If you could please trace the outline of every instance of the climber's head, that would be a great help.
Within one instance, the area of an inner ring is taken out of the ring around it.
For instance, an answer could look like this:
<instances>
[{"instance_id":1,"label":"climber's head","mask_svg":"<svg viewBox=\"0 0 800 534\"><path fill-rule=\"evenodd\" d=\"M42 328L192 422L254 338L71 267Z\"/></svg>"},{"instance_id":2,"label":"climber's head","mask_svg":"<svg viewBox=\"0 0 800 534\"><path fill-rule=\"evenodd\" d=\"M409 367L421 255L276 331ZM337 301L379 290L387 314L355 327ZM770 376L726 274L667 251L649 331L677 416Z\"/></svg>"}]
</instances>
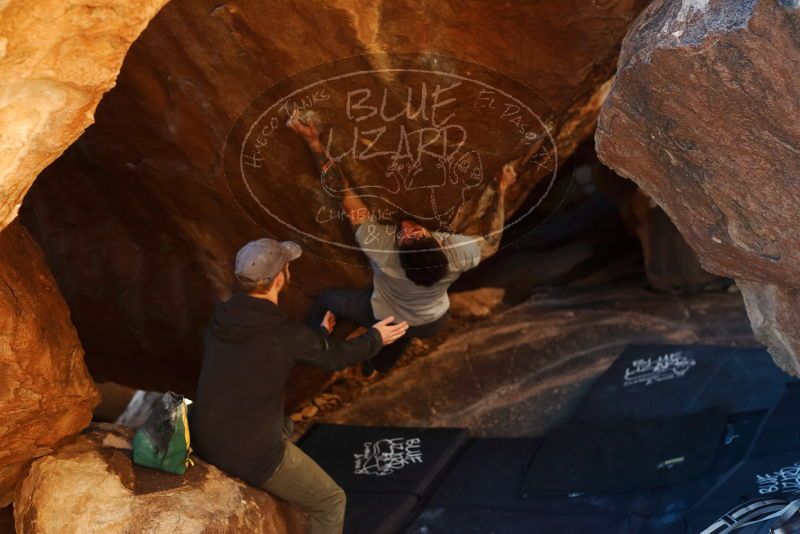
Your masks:
<instances>
[{"instance_id":1,"label":"climber's head","mask_svg":"<svg viewBox=\"0 0 800 534\"><path fill-rule=\"evenodd\" d=\"M432 237L430 231L416 222L411 220L404 220L400 222L398 230L398 244L400 245L407 244L413 240L425 237Z\"/></svg>"},{"instance_id":2,"label":"climber's head","mask_svg":"<svg viewBox=\"0 0 800 534\"><path fill-rule=\"evenodd\" d=\"M399 226L397 239L401 265L408 279L420 286L430 287L443 278L448 273L448 259L442 250L441 245L431 232L414 221L404 220Z\"/></svg>"}]
</instances>

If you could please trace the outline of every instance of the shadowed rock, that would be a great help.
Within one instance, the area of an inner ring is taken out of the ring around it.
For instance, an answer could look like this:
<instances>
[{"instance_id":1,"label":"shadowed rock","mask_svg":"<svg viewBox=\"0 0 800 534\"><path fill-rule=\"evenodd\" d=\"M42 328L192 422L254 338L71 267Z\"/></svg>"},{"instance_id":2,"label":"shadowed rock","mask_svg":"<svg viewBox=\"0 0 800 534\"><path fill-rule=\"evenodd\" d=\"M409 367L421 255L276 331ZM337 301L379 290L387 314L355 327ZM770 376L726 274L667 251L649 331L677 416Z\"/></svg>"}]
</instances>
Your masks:
<instances>
[{"instance_id":1,"label":"shadowed rock","mask_svg":"<svg viewBox=\"0 0 800 534\"><path fill-rule=\"evenodd\" d=\"M759 339L768 345L778 365L789 373L800 374L800 330L796 319L797 289L800 285L800 206L797 170L800 166L800 94L797 83L800 61L800 11L796 3L773 0L657 0L646 9L631 29L623 45L616 79L601 113L596 138L599 157L621 175L633 180L668 213L708 271L739 280Z\"/></svg>"}]
</instances>

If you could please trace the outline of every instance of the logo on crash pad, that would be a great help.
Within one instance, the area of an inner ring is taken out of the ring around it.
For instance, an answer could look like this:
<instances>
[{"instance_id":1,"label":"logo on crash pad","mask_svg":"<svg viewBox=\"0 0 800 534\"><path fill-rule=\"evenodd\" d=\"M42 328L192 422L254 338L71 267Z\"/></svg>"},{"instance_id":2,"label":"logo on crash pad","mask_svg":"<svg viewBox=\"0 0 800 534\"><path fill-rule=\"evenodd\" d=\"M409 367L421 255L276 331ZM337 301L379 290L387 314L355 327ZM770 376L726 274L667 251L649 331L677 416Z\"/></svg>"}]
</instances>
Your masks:
<instances>
[{"instance_id":1,"label":"logo on crash pad","mask_svg":"<svg viewBox=\"0 0 800 534\"><path fill-rule=\"evenodd\" d=\"M758 491L760 495L766 495L775 493L790 494L795 495L800 494L800 462L797 462L792 465L783 467L771 473L767 473L762 475L756 475L756 483L758 487Z\"/></svg>"},{"instance_id":2,"label":"logo on crash pad","mask_svg":"<svg viewBox=\"0 0 800 534\"><path fill-rule=\"evenodd\" d=\"M365 442L363 446L363 452L354 454L354 460L355 466L354 473L360 475L385 476L390 475L410 464L422 464L421 438L409 438L397 437Z\"/></svg>"},{"instance_id":3,"label":"logo on crash pad","mask_svg":"<svg viewBox=\"0 0 800 534\"><path fill-rule=\"evenodd\" d=\"M652 357L636 360L625 370L623 387L628 387L633 385L642 384L649 386L655 383L676 379L685 376L696 363L696 359L685 355L682 350L656 357Z\"/></svg>"},{"instance_id":4,"label":"logo on crash pad","mask_svg":"<svg viewBox=\"0 0 800 534\"><path fill-rule=\"evenodd\" d=\"M508 214L521 205L521 209L505 220L505 229L534 214L537 222L542 222L558 202L542 203L553 191L559 168L559 150L572 151L557 112L546 101L521 82L487 67L450 57L427 54L367 54L323 64L280 81L253 100L237 118L226 142L223 164L232 195L249 218L269 233L297 241L309 253L347 262L349 250L359 250L348 231L348 217L340 202L349 190L363 199L373 220L390 225L410 219L434 231L478 236L482 230L473 228L490 201L486 195L505 163L514 165L522 188L513 200L509 195ZM319 168L306 144L285 122L294 116L317 123L324 152ZM536 192L522 204L523 194L531 188ZM573 174L561 172L571 181Z\"/></svg>"}]
</instances>

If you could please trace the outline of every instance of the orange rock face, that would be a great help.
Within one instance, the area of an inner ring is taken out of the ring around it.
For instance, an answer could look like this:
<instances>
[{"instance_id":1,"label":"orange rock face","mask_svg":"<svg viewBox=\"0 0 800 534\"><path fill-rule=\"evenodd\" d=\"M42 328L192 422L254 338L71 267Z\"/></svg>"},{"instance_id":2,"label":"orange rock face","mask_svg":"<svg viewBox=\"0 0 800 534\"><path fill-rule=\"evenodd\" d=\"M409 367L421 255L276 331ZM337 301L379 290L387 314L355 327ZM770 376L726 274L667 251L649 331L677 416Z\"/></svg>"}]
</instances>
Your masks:
<instances>
[{"instance_id":1,"label":"orange rock face","mask_svg":"<svg viewBox=\"0 0 800 534\"><path fill-rule=\"evenodd\" d=\"M10 0L0 5L0 77L3 81L3 91L0 97L0 131L2 142L0 149L0 230L9 224L16 216L25 194L38 174L55 159L92 123L94 111L103 94L113 86L128 47L166 0L138 0L134 2L111 0L66 3L56 0L37 2L35 9L25 0Z\"/></svg>"},{"instance_id":2,"label":"orange rock face","mask_svg":"<svg viewBox=\"0 0 800 534\"><path fill-rule=\"evenodd\" d=\"M658 0L648 7L626 38L621 55L618 75L600 116L596 138L599 157L622 176L632 179L662 206L697 253L706 270L738 280L759 340L767 344L779 367L800 376L800 337L797 310L800 281L800 199L797 184L800 161L800 98L796 83L800 65L800 11L796 2L773 0L718 0L671 2Z\"/></svg>"},{"instance_id":3,"label":"orange rock face","mask_svg":"<svg viewBox=\"0 0 800 534\"><path fill-rule=\"evenodd\" d=\"M131 431L123 427L104 424L91 426L85 433L67 443L52 454L37 460L17 492L14 509L17 534L43 534L69 532L90 532L100 534L113 534L121 532L169 532L175 534L185 534L197 532L271 534L291 534L305 531L304 515L295 508L233 478L199 459L181 476L141 467L131 463Z\"/></svg>"},{"instance_id":4,"label":"orange rock face","mask_svg":"<svg viewBox=\"0 0 800 534\"><path fill-rule=\"evenodd\" d=\"M69 312L35 242L19 223L13 223L0 233L0 508L10 503L15 484L33 459L48 453L60 441L84 428L91 420L91 411L98 401L98 396L83 361L83 353L76 332L69 319Z\"/></svg>"},{"instance_id":5,"label":"orange rock face","mask_svg":"<svg viewBox=\"0 0 800 534\"><path fill-rule=\"evenodd\" d=\"M13 223L26 193L37 175L69 146L94 119L94 111L103 94L113 86L128 47L166 0L67 2L45 0L32 7L30 2L11 0L0 4L0 77L3 81L0 107L0 508L10 503L14 485L33 459L49 452L56 443L87 426L98 398L83 361L83 352L65 304L36 243L19 223Z\"/></svg>"},{"instance_id":6,"label":"orange rock face","mask_svg":"<svg viewBox=\"0 0 800 534\"><path fill-rule=\"evenodd\" d=\"M359 157L344 158L342 165L360 187L381 187L380 199L368 198L366 202L386 220L414 216L431 226L449 223L459 202L479 198L503 162L535 153L510 201L515 205L570 155L574 145L591 132L614 69L620 41L645 0L587 3L578 0L492 3L328 0L314 3L245 1L229 4L190 0L173 0L157 15L128 54L117 84L98 107L97 124L41 176L28 198L23 217L44 250L71 307L96 379L123 381L152 389L193 388L202 333L212 302L226 295L232 283L231 264L236 250L248 240L267 234L301 241L309 253L294 264L293 287L284 300L291 312L301 312L315 292L334 285L364 285L368 280L364 257L352 248L351 228L337 214L338 198L321 183L314 162L300 140L282 125L291 106L310 107L334 134L333 151L340 156L353 147ZM420 168L396 164L386 150L404 151L404 131L412 154L458 144L464 131L470 136L459 155L442 165L433 157ZM428 116L391 118L403 110L411 88L414 111L426 93ZM310 87L318 81L361 70L371 72L353 82ZM258 123L260 113L291 93L293 103ZM235 173L243 158L252 163L248 185ZM500 92L504 91L531 108L525 112ZM448 92L454 74L463 84ZM449 145L442 142L444 128L449 125ZM434 119L438 83L439 115ZM146 365L149 377L135 375ZM385 96L388 106L375 115ZM385 152L371 160L366 152Z\"/></svg>"}]
</instances>

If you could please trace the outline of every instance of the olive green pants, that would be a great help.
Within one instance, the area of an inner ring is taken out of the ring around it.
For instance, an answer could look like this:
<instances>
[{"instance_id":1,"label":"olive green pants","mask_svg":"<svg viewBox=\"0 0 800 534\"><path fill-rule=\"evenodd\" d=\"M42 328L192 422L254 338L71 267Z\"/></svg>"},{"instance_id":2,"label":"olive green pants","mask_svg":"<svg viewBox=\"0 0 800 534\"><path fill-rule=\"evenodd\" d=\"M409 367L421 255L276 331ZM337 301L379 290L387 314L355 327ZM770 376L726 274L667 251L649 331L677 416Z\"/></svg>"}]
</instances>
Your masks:
<instances>
[{"instance_id":1,"label":"olive green pants","mask_svg":"<svg viewBox=\"0 0 800 534\"><path fill-rule=\"evenodd\" d=\"M283 459L269 479L259 487L286 501L296 504L310 515L310 534L340 534L343 528L346 500L345 493L321 467L289 440L284 440L285 451ZM291 434L291 424L284 429L285 438Z\"/></svg>"}]
</instances>

